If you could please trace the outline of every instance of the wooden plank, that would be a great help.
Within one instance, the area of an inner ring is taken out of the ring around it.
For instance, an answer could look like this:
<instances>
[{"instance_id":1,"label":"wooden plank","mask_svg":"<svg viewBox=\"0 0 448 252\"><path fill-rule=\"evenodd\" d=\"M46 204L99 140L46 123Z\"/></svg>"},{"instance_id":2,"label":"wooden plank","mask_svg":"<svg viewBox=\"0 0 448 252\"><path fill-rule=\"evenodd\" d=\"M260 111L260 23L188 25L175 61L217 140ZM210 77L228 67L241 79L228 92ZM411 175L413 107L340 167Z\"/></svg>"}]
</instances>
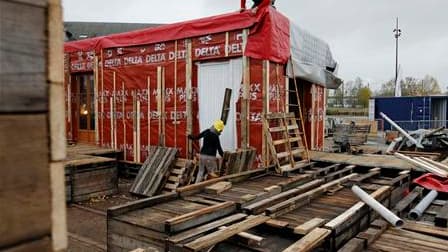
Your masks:
<instances>
[{"instance_id":1,"label":"wooden plank","mask_svg":"<svg viewBox=\"0 0 448 252\"><path fill-rule=\"evenodd\" d=\"M326 220L321 218L314 218L294 228L294 233L304 235L308 234L309 232L315 228L320 227L326 222Z\"/></svg>"},{"instance_id":2,"label":"wooden plank","mask_svg":"<svg viewBox=\"0 0 448 252\"><path fill-rule=\"evenodd\" d=\"M162 181L169 168L175 159L177 152L177 148L172 148L162 147L158 146L155 150L153 154L149 156L140 169L139 172L130 189L130 192L136 194L148 196L154 195L159 188Z\"/></svg>"},{"instance_id":3,"label":"wooden plank","mask_svg":"<svg viewBox=\"0 0 448 252\"><path fill-rule=\"evenodd\" d=\"M229 214L236 210L236 203L227 201L222 203L203 208L195 211L172 218L165 221L165 231L168 233L178 232L210 221Z\"/></svg>"},{"instance_id":4,"label":"wooden plank","mask_svg":"<svg viewBox=\"0 0 448 252\"><path fill-rule=\"evenodd\" d=\"M22 241L44 236L50 234L51 230L51 197L50 190L49 157L48 122L48 117L43 114L41 115L0 115L0 157L2 169L2 176L0 176L1 193L0 202L1 209L0 244L6 246L18 243Z\"/></svg>"},{"instance_id":5,"label":"wooden plank","mask_svg":"<svg viewBox=\"0 0 448 252\"><path fill-rule=\"evenodd\" d=\"M420 196L422 195L423 189L424 188L419 187L415 187L414 190L401 200L397 203L393 209L399 216L403 210L404 211L414 200L415 200Z\"/></svg>"},{"instance_id":6,"label":"wooden plank","mask_svg":"<svg viewBox=\"0 0 448 252\"><path fill-rule=\"evenodd\" d=\"M51 240L49 237L42 237L41 239L25 242L15 246L3 249L2 248L2 252L25 252L34 251L45 252L49 252L53 251Z\"/></svg>"},{"instance_id":7,"label":"wooden plank","mask_svg":"<svg viewBox=\"0 0 448 252\"><path fill-rule=\"evenodd\" d=\"M323 179L316 179L298 187L281 193L268 198L257 202L250 205L246 206L243 208L245 212L253 214L258 214L262 212L268 207L288 199L292 197L293 196L303 193L320 185L323 183Z\"/></svg>"},{"instance_id":8,"label":"wooden plank","mask_svg":"<svg viewBox=\"0 0 448 252\"><path fill-rule=\"evenodd\" d=\"M247 241L244 243L247 243L249 245L262 246L264 241L266 239L260 236L256 235L246 232L241 232L236 235ZM221 230L224 230L228 228L227 226L222 226L217 229Z\"/></svg>"},{"instance_id":9,"label":"wooden plank","mask_svg":"<svg viewBox=\"0 0 448 252\"><path fill-rule=\"evenodd\" d=\"M348 242L341 248L337 251L340 252L360 252L364 251L364 239L354 238Z\"/></svg>"},{"instance_id":10,"label":"wooden plank","mask_svg":"<svg viewBox=\"0 0 448 252\"><path fill-rule=\"evenodd\" d=\"M211 233L195 240L189 243L185 244L185 248L186 248L192 251L199 251L214 245L231 237L239 233L250 229L263 223L264 223L271 218L266 216L260 215L255 216L250 216L245 220L235 224L229 226L228 228Z\"/></svg>"},{"instance_id":11,"label":"wooden plank","mask_svg":"<svg viewBox=\"0 0 448 252\"><path fill-rule=\"evenodd\" d=\"M221 181L209 186L205 187L205 191L206 193L218 195L225 191L230 189L232 187L232 183L230 182L225 181Z\"/></svg>"},{"instance_id":12,"label":"wooden plank","mask_svg":"<svg viewBox=\"0 0 448 252\"><path fill-rule=\"evenodd\" d=\"M402 229L403 229L420 233L438 237L446 239L448 239L448 230L447 228L443 228L430 225L407 220L403 226Z\"/></svg>"},{"instance_id":13,"label":"wooden plank","mask_svg":"<svg viewBox=\"0 0 448 252\"><path fill-rule=\"evenodd\" d=\"M0 53L1 57L0 66L0 81L1 85L0 100L0 112L12 113L27 112L48 112L47 60L47 8L29 4L22 4L9 1L0 1L0 10L1 8L0 22L2 26L0 37ZM23 38L26 33L26 39Z\"/></svg>"},{"instance_id":14,"label":"wooden plank","mask_svg":"<svg viewBox=\"0 0 448 252\"><path fill-rule=\"evenodd\" d=\"M348 225L349 225L357 219L353 217L362 213L362 209L366 209L367 205L364 202L360 201L344 212L333 219L329 222L325 224L325 227L329 229L334 230L337 235L341 230L342 230ZM373 198L378 199L390 192L390 187L388 186L382 186L381 188L377 190L370 194Z\"/></svg>"},{"instance_id":15,"label":"wooden plank","mask_svg":"<svg viewBox=\"0 0 448 252\"><path fill-rule=\"evenodd\" d=\"M303 252L310 251L317 247L319 244L323 242L326 237L330 235L331 232L332 231L324 228L316 228L299 240L284 250L282 251L285 252L292 252L299 251Z\"/></svg>"},{"instance_id":16,"label":"wooden plank","mask_svg":"<svg viewBox=\"0 0 448 252\"><path fill-rule=\"evenodd\" d=\"M435 225L435 226L440 227L447 227L448 219L448 201L447 201L444 206L440 209L436 216L434 221Z\"/></svg>"},{"instance_id":17,"label":"wooden plank","mask_svg":"<svg viewBox=\"0 0 448 252\"><path fill-rule=\"evenodd\" d=\"M126 213L132 211L148 207L153 206L160 203L166 202L177 199L178 198L178 194L174 192L173 193L163 194L164 195L159 195L149 198L142 199L131 202L121 205L113 207L108 208L107 212L108 218L112 218L112 217L121 215Z\"/></svg>"},{"instance_id":18,"label":"wooden plank","mask_svg":"<svg viewBox=\"0 0 448 252\"><path fill-rule=\"evenodd\" d=\"M317 196L324 192L329 188L337 184L342 183L357 175L358 174L354 173L344 177L325 184L318 187L307 192L294 197L270 207L265 210L268 215L276 216L281 214L286 211L287 212L297 208L303 205L308 203L312 198Z\"/></svg>"},{"instance_id":19,"label":"wooden plank","mask_svg":"<svg viewBox=\"0 0 448 252\"><path fill-rule=\"evenodd\" d=\"M271 219L266 222L266 225L277 228L284 228L288 226L290 224L287 222L274 219Z\"/></svg>"},{"instance_id":20,"label":"wooden plank","mask_svg":"<svg viewBox=\"0 0 448 252\"><path fill-rule=\"evenodd\" d=\"M170 237L169 237L168 241L172 243L179 243L190 239L199 235L210 231L224 225L226 225L243 219L248 215L239 213L208 223L183 232Z\"/></svg>"}]
</instances>

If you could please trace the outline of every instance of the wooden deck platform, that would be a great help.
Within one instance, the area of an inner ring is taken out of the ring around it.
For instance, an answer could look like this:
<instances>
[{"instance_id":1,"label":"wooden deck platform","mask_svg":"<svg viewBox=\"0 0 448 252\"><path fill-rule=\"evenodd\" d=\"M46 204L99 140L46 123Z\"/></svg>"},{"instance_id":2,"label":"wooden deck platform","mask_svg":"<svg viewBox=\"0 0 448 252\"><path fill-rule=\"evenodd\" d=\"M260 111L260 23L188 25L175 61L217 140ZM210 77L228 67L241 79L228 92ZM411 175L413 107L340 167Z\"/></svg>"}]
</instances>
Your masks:
<instances>
[{"instance_id":1,"label":"wooden deck platform","mask_svg":"<svg viewBox=\"0 0 448 252\"><path fill-rule=\"evenodd\" d=\"M341 153L334 153L314 151L310 151L311 160L315 161L336 163L369 167L391 168L407 170L413 169L419 171L424 171L408 163L393 156L389 155L377 155L371 154L357 155L353 155Z\"/></svg>"},{"instance_id":2,"label":"wooden deck platform","mask_svg":"<svg viewBox=\"0 0 448 252\"><path fill-rule=\"evenodd\" d=\"M307 238L308 233L323 231L326 234L313 238L316 243L312 247L334 251L369 225L376 216L365 204L359 201L349 188L355 182L388 206L393 201L398 201L408 187L410 179L408 173L395 169L376 169L324 162L317 162L295 174L290 173L286 176L280 176L265 170L256 170L215 179L177 189L177 192L142 200L108 209L108 251L117 251L130 250L140 247L152 247L160 250L179 251L200 251L214 247L214 251L225 251L232 247L244 252L245 245L259 251L280 251ZM221 181L232 182L232 187L220 193L209 192L206 187ZM359 174L354 171L359 170Z\"/></svg>"}]
</instances>

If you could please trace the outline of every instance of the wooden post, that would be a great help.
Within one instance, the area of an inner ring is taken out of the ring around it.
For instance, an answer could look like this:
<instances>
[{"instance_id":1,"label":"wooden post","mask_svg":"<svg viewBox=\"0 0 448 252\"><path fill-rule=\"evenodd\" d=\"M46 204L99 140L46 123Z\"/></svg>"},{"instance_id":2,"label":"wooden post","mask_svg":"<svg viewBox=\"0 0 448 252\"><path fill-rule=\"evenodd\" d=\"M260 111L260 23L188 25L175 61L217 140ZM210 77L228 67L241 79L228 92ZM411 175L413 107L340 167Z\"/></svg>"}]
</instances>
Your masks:
<instances>
[{"instance_id":1,"label":"wooden post","mask_svg":"<svg viewBox=\"0 0 448 252\"><path fill-rule=\"evenodd\" d=\"M104 94L104 67L102 63L101 65L101 92L100 96L101 108L101 146L103 146L104 142L104 101L105 103ZM101 60L103 60L103 50L101 50L100 53L101 56Z\"/></svg>"},{"instance_id":2,"label":"wooden post","mask_svg":"<svg viewBox=\"0 0 448 252\"><path fill-rule=\"evenodd\" d=\"M72 104L71 93L72 95L71 86L71 75L69 75L68 79L69 81L67 85L67 95L66 93L67 99L67 115L69 126L69 133L70 139L68 140L73 140L73 128L72 111L71 102Z\"/></svg>"},{"instance_id":3,"label":"wooden post","mask_svg":"<svg viewBox=\"0 0 448 252\"><path fill-rule=\"evenodd\" d=\"M126 118L125 103L126 99L125 92L125 84L126 83L122 82L122 110L123 116L122 120L123 132L123 151L124 159L126 162L127 154L126 136L126 124L125 122Z\"/></svg>"},{"instance_id":4,"label":"wooden post","mask_svg":"<svg viewBox=\"0 0 448 252\"><path fill-rule=\"evenodd\" d=\"M132 112L133 118L133 158L134 162L137 162L137 113L136 113L137 111L136 92L134 89L132 93L133 103L133 108Z\"/></svg>"},{"instance_id":5,"label":"wooden post","mask_svg":"<svg viewBox=\"0 0 448 252\"><path fill-rule=\"evenodd\" d=\"M249 148L249 141L250 137L249 132L249 115L250 107L249 109L250 102L249 104L250 81L250 59L246 56L244 56L247 44L248 34L248 30L244 28L243 33L243 58L242 62L243 68L242 99L241 106L241 114L240 118L241 122L241 148Z\"/></svg>"},{"instance_id":6,"label":"wooden post","mask_svg":"<svg viewBox=\"0 0 448 252\"><path fill-rule=\"evenodd\" d=\"M262 84L263 88L262 90L263 108L262 115L263 121L266 117L266 116L269 112L269 107L270 103L269 92L270 85L269 84L269 61L264 59L263 64L262 75ZM264 167L267 167L269 164L269 149L267 146L268 140L266 134L264 133L268 131L268 129L265 123L263 123L262 126L262 159Z\"/></svg>"},{"instance_id":7,"label":"wooden post","mask_svg":"<svg viewBox=\"0 0 448 252\"><path fill-rule=\"evenodd\" d=\"M99 129L98 112L98 100L99 102L98 95L98 85L99 77L98 73L99 69L99 61L98 56L95 56L94 67L94 101L95 127L95 141L96 145L99 145Z\"/></svg>"},{"instance_id":8,"label":"wooden post","mask_svg":"<svg viewBox=\"0 0 448 252\"><path fill-rule=\"evenodd\" d=\"M116 74L114 71L113 93L113 129L114 136L113 143L114 143L113 147L116 151L117 147L117 128L116 111Z\"/></svg>"},{"instance_id":9,"label":"wooden post","mask_svg":"<svg viewBox=\"0 0 448 252\"><path fill-rule=\"evenodd\" d=\"M136 108L136 123L137 121L136 131L137 137L136 142L137 162L141 162L141 157L140 159L141 153L141 145L140 126L141 128L140 121L140 100L137 99Z\"/></svg>"},{"instance_id":10,"label":"wooden post","mask_svg":"<svg viewBox=\"0 0 448 252\"><path fill-rule=\"evenodd\" d=\"M150 105L151 100L150 87L150 77L148 74L147 79L147 134L148 134L147 138L148 143L147 146L148 150L147 151L149 152L150 141L151 137L150 130L151 122L150 124L151 118Z\"/></svg>"},{"instance_id":11,"label":"wooden post","mask_svg":"<svg viewBox=\"0 0 448 252\"><path fill-rule=\"evenodd\" d=\"M187 96L186 107L187 125L186 136L193 133L193 126L192 103L192 43L190 39L186 39L186 92ZM192 159L193 157L193 150L192 141L187 140L187 150L188 158Z\"/></svg>"},{"instance_id":12,"label":"wooden post","mask_svg":"<svg viewBox=\"0 0 448 252\"><path fill-rule=\"evenodd\" d=\"M157 100L158 104L159 124L159 145L161 146L165 146L165 118L166 120L165 113L165 81L164 74L165 72L163 67L158 65L157 70L157 74L158 96Z\"/></svg>"},{"instance_id":13,"label":"wooden post","mask_svg":"<svg viewBox=\"0 0 448 252\"><path fill-rule=\"evenodd\" d=\"M113 140L114 140L113 123L113 99L111 96L110 101L110 122L111 126L110 135L110 148L114 148Z\"/></svg>"},{"instance_id":14,"label":"wooden post","mask_svg":"<svg viewBox=\"0 0 448 252\"><path fill-rule=\"evenodd\" d=\"M176 39L175 44L175 49L174 68L174 147L177 147L177 60L178 44Z\"/></svg>"},{"instance_id":15,"label":"wooden post","mask_svg":"<svg viewBox=\"0 0 448 252\"><path fill-rule=\"evenodd\" d=\"M225 56L228 57L229 55L229 32L226 32L225 37Z\"/></svg>"}]
</instances>

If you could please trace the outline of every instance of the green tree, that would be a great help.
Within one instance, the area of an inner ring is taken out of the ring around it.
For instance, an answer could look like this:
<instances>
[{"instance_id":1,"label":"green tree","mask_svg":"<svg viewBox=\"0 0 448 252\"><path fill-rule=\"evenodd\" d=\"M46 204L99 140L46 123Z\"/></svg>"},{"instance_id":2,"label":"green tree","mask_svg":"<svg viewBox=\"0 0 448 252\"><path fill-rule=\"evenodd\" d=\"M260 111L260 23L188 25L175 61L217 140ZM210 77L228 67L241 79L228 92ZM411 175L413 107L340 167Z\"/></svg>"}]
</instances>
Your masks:
<instances>
[{"instance_id":1,"label":"green tree","mask_svg":"<svg viewBox=\"0 0 448 252\"><path fill-rule=\"evenodd\" d=\"M357 91L357 96L358 104L362 106L364 108L368 107L369 103L369 100L372 95L372 92L368 86L366 86L359 88Z\"/></svg>"}]
</instances>

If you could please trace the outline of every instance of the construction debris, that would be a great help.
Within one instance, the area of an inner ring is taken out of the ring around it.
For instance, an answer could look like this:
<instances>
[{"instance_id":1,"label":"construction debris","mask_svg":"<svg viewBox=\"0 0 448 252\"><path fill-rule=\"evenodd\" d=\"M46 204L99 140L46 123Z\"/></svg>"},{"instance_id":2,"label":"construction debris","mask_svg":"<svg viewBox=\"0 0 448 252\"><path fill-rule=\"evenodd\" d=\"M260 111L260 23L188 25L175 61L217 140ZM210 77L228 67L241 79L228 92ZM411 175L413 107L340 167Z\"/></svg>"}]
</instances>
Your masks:
<instances>
[{"instance_id":1,"label":"construction debris","mask_svg":"<svg viewBox=\"0 0 448 252\"><path fill-rule=\"evenodd\" d=\"M431 163L427 162L427 159L422 159L412 158L402 154L398 153L394 153L394 157L395 156L412 164L427 171L437 175L441 177L448 177L448 169L441 168L439 167L444 167L444 165L436 166Z\"/></svg>"},{"instance_id":2,"label":"construction debris","mask_svg":"<svg viewBox=\"0 0 448 252\"><path fill-rule=\"evenodd\" d=\"M438 193L436 190L432 190L409 212L409 217L413 219L419 219L424 211L426 210L435 199L438 195Z\"/></svg>"},{"instance_id":3,"label":"construction debris","mask_svg":"<svg viewBox=\"0 0 448 252\"><path fill-rule=\"evenodd\" d=\"M334 134L333 135L333 140L334 144L339 148L339 152L351 152L352 147L358 146L363 144L367 142L368 135L370 131L370 125L356 125L355 122L351 122L347 124L340 124L336 125Z\"/></svg>"}]
</instances>

